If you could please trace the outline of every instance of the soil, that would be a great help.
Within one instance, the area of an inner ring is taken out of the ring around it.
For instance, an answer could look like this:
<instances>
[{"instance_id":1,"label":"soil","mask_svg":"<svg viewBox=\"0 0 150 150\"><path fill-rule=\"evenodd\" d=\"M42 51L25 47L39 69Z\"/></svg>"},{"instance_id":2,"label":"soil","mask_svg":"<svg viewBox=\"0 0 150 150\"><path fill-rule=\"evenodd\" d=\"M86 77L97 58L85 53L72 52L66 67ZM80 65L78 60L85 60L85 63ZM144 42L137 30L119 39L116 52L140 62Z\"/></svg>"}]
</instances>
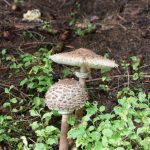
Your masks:
<instances>
[{"instance_id":1,"label":"soil","mask_svg":"<svg viewBox=\"0 0 150 150\"><path fill-rule=\"evenodd\" d=\"M13 1L10 0L8 1L1 0L0 5L0 49L6 49L12 54L17 57L18 50L25 52L32 53L36 51L39 47L43 46L47 46L54 49L54 53L65 51L69 51L73 49L83 47L91 49L100 55L109 54L110 58L114 58L119 65L123 59L130 62L130 57L134 55L142 58L142 68L145 74L150 73L150 65L149 67L150 59L150 0L122 0L124 1L114 0L115 1L109 0L104 1L96 0L91 1L89 0L54 0L56 1L48 0L37 0L27 0L23 5L19 5L17 8L13 6ZM76 35L72 27L68 23L71 18L71 13L75 12L77 18L79 22L83 22L83 18L87 18L94 24L96 28L94 32L89 34L82 38ZM42 19L51 22L52 26L56 33L55 35L51 34L45 30L41 30L39 23L22 21L23 12L24 13L32 9L39 9L42 14ZM0 69L1 75L0 80L8 84L14 84L18 85L19 78L14 78L13 75L10 77L11 71L5 66L1 66ZM21 37L24 31L29 31L32 33L37 34L37 38L31 39L24 39ZM112 71L110 75L120 75L125 73L119 68ZM93 73L94 77L99 77L99 73ZM116 84L111 83L110 87L113 89ZM56 71L59 77L61 76L59 71ZM145 83L146 89L150 87ZM77 10L77 4L81 7ZM2 93L3 87L0 87ZM1 99L3 99L2 95L0 93ZM56 69L59 65L55 65ZM20 72L20 77L23 76ZM116 82L114 79L114 83Z\"/></svg>"},{"instance_id":2,"label":"soil","mask_svg":"<svg viewBox=\"0 0 150 150\"><path fill-rule=\"evenodd\" d=\"M142 61L141 70L146 74L150 74L150 0L85 0L26 0L23 5L20 5L16 8L12 8L13 0L0 0L0 50L6 49L17 58L19 51L33 53L40 48L38 47L46 46L53 49L53 53L56 53L66 51L70 51L74 49L82 47L90 49L101 55L109 54L109 57L114 59L119 64L121 64L122 60L131 61L130 56L138 56ZM114 69L110 72L110 76L118 76L112 80L109 84L110 91L109 94L96 87L103 82L91 80L88 85L90 96L95 98L99 102L107 107L111 112L111 108L116 104L115 96L120 87L127 85L127 81L120 77L126 73L119 67L118 69ZM25 75L22 73L14 77L12 72L7 68L7 65L0 65L0 99L2 103L5 101L4 89L5 85L10 85L15 84L17 87L21 78ZM32 9L38 9L41 11L42 15L41 19L50 22L56 34L51 34L40 27L40 23L22 21L23 13L24 13ZM81 24L86 17L95 27L95 31L82 37L77 36L74 31L73 27L69 26L69 22L71 19L71 15L74 11L76 17ZM142 85L147 93L150 89L150 78L143 78ZM36 38L26 39L22 38L22 33L29 31L37 36ZM62 75L59 71L61 67L55 63L54 66L56 68L55 75L56 80L62 77ZM100 76L99 71L92 70L93 78L97 78ZM133 85L138 86L138 80ZM92 94L94 89L96 96ZM91 90L91 84L93 88Z\"/></svg>"}]
</instances>

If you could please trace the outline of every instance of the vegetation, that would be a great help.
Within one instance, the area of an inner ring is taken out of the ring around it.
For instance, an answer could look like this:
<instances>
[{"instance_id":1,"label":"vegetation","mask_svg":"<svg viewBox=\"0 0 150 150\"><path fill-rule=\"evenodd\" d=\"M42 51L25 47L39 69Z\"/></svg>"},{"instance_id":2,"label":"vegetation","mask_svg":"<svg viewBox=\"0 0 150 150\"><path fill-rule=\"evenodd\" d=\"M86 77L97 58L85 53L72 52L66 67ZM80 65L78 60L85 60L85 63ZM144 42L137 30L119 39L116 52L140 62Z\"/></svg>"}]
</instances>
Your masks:
<instances>
[{"instance_id":1,"label":"vegetation","mask_svg":"<svg viewBox=\"0 0 150 150\"><path fill-rule=\"evenodd\" d=\"M7 95L7 99L3 106L8 112L4 115L0 115L0 141L7 143L14 149L22 150L23 149L28 150L32 149L41 150L53 149L54 146L58 144L58 140L60 131L59 127L60 123L59 121L54 123L54 121L58 116L57 112L50 111L45 107L44 100L44 95L49 86L53 84L52 64L49 58L51 51L46 48L41 48L32 55L27 53L20 53L20 59L17 59L13 56L8 54L6 49L2 49L1 56L2 60L13 70L15 74L21 71L25 73L27 76L20 81L20 88L22 87L26 88L26 93L21 92L23 94L22 98L18 97L14 94L14 91L19 89L13 85L6 88L4 90ZM97 103L87 102L86 107L86 113L79 125L76 121L73 115L69 120L71 127L67 137L74 139L77 147L87 150L106 150L115 149L119 150L128 149L130 150L135 148L148 150L150 146L150 140L149 136L150 126L149 128L150 123L149 114L150 116L149 103L150 95L145 93L140 86L135 88L130 83L129 87L125 87L120 90L117 95L118 101L118 105L113 108L112 112L106 112L105 106L101 106ZM123 62L122 66L126 71L131 66L133 73L132 80L141 80L143 75L140 69L140 61L134 56L131 57L132 65L128 63ZM107 83L111 79L106 75L109 71L103 69L102 81ZM109 91L107 84L99 87L103 89L101 90ZM64 77L69 74L64 71Z\"/></svg>"},{"instance_id":2,"label":"vegetation","mask_svg":"<svg viewBox=\"0 0 150 150\"><path fill-rule=\"evenodd\" d=\"M119 65L119 69L102 68L99 72L91 70L92 78L87 80L87 89L89 93L90 100L86 103L84 110L84 115L81 121L77 121L73 113L68 120L69 126L68 138L74 145L75 149L84 150L150 150L150 95L149 91L150 75L148 75L149 60L149 54L150 32L149 27L150 23L149 18L150 6L147 0L117 1L101 1L97 0L93 1L86 1L80 0L76 2L72 1L66 1L40 0L36 1L14 0L2 0L0 3L0 103L0 150L57 150L59 144L61 117L57 111L51 111L45 106L44 99L45 94L49 87L56 82L59 78L74 77L75 67L70 67L63 65L58 67L57 65L52 63L49 56L53 53L65 52L68 48L72 49L81 47L88 48L92 48L100 54L101 53L108 57L109 51ZM41 22L31 21L23 21L23 14L33 8L38 9L41 13Z\"/></svg>"}]
</instances>

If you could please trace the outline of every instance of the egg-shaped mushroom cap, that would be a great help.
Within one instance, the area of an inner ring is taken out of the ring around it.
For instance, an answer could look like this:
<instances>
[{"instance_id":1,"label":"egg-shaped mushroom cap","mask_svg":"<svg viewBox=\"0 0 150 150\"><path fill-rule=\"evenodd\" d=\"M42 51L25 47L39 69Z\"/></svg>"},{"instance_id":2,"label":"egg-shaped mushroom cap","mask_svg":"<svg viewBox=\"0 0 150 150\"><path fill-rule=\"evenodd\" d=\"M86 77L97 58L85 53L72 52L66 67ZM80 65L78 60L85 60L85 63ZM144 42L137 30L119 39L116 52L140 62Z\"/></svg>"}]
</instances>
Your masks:
<instances>
[{"instance_id":1,"label":"egg-shaped mushroom cap","mask_svg":"<svg viewBox=\"0 0 150 150\"><path fill-rule=\"evenodd\" d=\"M96 69L103 67L101 66L112 67L118 67L118 66L115 62L115 61L107 59L99 55L98 55L92 51L88 49L82 48L69 52L67 52L56 54L55 54L49 57L53 60L53 61L60 64L64 64L74 66L79 66L79 67L83 66L87 66L89 68L98 68Z\"/></svg>"},{"instance_id":2,"label":"egg-shaped mushroom cap","mask_svg":"<svg viewBox=\"0 0 150 150\"><path fill-rule=\"evenodd\" d=\"M53 110L57 110L62 114L68 114L75 110L76 110L84 106L86 100L88 100L88 95L84 88L83 88L79 82L73 79L62 79L64 80L60 80L49 88L45 96L45 102L49 109Z\"/></svg>"}]
</instances>

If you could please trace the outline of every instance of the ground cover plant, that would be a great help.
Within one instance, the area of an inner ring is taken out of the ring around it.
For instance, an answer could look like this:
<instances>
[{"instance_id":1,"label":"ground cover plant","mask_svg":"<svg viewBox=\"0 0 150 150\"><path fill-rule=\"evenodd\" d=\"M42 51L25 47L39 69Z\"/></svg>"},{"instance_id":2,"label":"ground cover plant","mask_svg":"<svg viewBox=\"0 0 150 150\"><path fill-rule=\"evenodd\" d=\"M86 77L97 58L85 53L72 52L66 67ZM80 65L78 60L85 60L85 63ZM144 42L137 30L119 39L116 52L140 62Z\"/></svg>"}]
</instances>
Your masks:
<instances>
[{"instance_id":1,"label":"ground cover plant","mask_svg":"<svg viewBox=\"0 0 150 150\"><path fill-rule=\"evenodd\" d=\"M98 54L110 59L114 58L119 65L117 69L102 68L99 70L91 70L91 74L92 78L86 80L87 88L89 95L89 101L86 103L82 120L78 122L74 115L70 116L69 121L70 129L68 133L68 138L73 140L76 149L87 150L150 150L150 111L149 104L150 96L149 92L150 88L150 79L149 52L150 36L149 25L150 5L148 0L118 1L114 1L110 0L106 1L93 0L61 1L42 0L24 1L2 0L0 3L0 105L0 150L57 150L59 144L61 116L55 111L50 111L45 105L44 100L44 96L49 87L59 80L65 77L76 78L74 74L78 68L58 65L52 62L49 58L52 54L69 51L82 47L91 49ZM30 22L22 20L24 13L32 9L39 9L42 15L40 19L44 22Z\"/></svg>"}]
</instances>

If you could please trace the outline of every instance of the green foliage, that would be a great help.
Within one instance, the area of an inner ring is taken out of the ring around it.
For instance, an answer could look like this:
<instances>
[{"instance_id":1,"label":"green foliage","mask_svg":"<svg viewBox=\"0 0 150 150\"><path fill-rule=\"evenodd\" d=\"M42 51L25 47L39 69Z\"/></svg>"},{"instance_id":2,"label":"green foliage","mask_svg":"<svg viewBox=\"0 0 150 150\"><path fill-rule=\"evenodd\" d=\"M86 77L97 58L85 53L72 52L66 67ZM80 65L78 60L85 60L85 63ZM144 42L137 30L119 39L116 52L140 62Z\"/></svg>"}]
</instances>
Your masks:
<instances>
[{"instance_id":1,"label":"green foliage","mask_svg":"<svg viewBox=\"0 0 150 150\"><path fill-rule=\"evenodd\" d=\"M149 117L150 113L149 106L149 95L146 95L143 91L138 91L137 93L127 88L123 88L118 94L119 99L118 100L119 105L115 106L112 113L107 113L104 106L98 106L97 104L93 104L87 103L86 108L86 115L84 116L80 125L76 125L68 132L69 138L74 138L76 142L76 146L86 150L111 150L118 149L116 150L127 149L140 149L149 150L150 146L150 140L149 136L150 132L150 121Z\"/></svg>"},{"instance_id":2,"label":"green foliage","mask_svg":"<svg viewBox=\"0 0 150 150\"><path fill-rule=\"evenodd\" d=\"M20 86L16 87L13 85L4 87L4 92L6 96L6 100L2 105L6 113L0 115L0 142L8 143L12 150L51 150L58 144L58 140L60 133L59 129L56 127L60 126L60 121L56 122L56 116L58 116L58 112L49 111L45 108L44 99L43 97L49 86L53 85L53 80L51 62L49 58L51 51L46 48L40 48L38 51L32 54L24 53L19 54L19 59L9 54L7 50L3 49L0 53L1 60L0 61L1 65L5 65L15 72L15 74L21 72L26 76L20 82ZM68 134L68 137L74 139L77 147L79 147L83 150L124 150L139 149L150 150L150 140L149 136L150 132L150 122L149 115L150 117L149 103L150 95L145 93L140 89L130 87L132 88L124 88L119 91L117 95L118 99L118 105L114 107L111 113L107 112L106 106L101 106L97 103L91 103L87 102L86 107L86 114L79 125L74 115L70 116L68 122L72 127ZM134 56L131 59L131 65L123 61L122 66L125 72L131 70L132 75L130 76L130 80L135 81L141 81L143 75L140 68L141 60ZM101 80L103 84L99 85L101 89L107 92L109 90L109 86L111 79L108 75L110 69L106 68L101 68ZM64 78L72 74L73 71L65 67L62 72ZM21 97L17 95L14 91L17 91L21 93ZM26 93L21 92L21 88L25 89Z\"/></svg>"},{"instance_id":3,"label":"green foliage","mask_svg":"<svg viewBox=\"0 0 150 150\"><path fill-rule=\"evenodd\" d=\"M7 53L7 50L3 49L1 53L3 62L7 62L9 68L17 72L16 73L21 71L24 72L26 77L20 81L20 86L22 87L24 86L27 90L26 94L23 93L23 99L15 95L13 91L18 88L12 85L9 87L5 87L4 91L8 98L3 105L3 109L4 107L7 111L7 115L0 115L0 141L6 142L10 143L10 147L13 149L22 150L22 149L26 150L30 150L35 149L35 150L52 149L54 145L58 144L59 130L58 128L54 126L52 121L52 117L55 117L56 113L50 112L45 111L45 106L43 96L47 90L49 86L53 84L52 70L51 66L51 62L49 58L51 51L45 48L41 48L32 55L27 53L20 54L20 59L17 59ZM30 132L27 131L30 130ZM33 136L34 133L34 138Z\"/></svg>"},{"instance_id":4,"label":"green foliage","mask_svg":"<svg viewBox=\"0 0 150 150\"><path fill-rule=\"evenodd\" d=\"M55 34L55 31L50 23L46 21L44 21L42 27L44 29L45 29L50 33Z\"/></svg>"},{"instance_id":5,"label":"green foliage","mask_svg":"<svg viewBox=\"0 0 150 150\"><path fill-rule=\"evenodd\" d=\"M131 65L128 63L124 61L123 61L121 65L122 65L123 69L127 72L129 72L129 66L131 69L133 74L131 79L135 81L139 80L139 82L142 78L143 80L143 72L142 72L140 67L141 63L141 59L135 56L132 56L131 59Z\"/></svg>"},{"instance_id":6,"label":"green foliage","mask_svg":"<svg viewBox=\"0 0 150 150\"><path fill-rule=\"evenodd\" d=\"M140 69L141 60L135 56L133 56L131 57L132 63L132 68L134 73L133 74L133 78L132 76L133 80L138 80L143 78L143 73Z\"/></svg>"},{"instance_id":7,"label":"green foliage","mask_svg":"<svg viewBox=\"0 0 150 150\"><path fill-rule=\"evenodd\" d=\"M89 20L84 18L82 23L78 23L82 25L80 26L84 26L83 27L79 27L77 26L78 22L80 22L78 18L77 17L77 12L80 8L80 6L77 2L76 4L76 11L72 12L70 15L71 18L69 22L69 25L72 26L74 31L76 35L80 37L84 37L84 36L93 32L95 28L93 24L92 23L91 24Z\"/></svg>"},{"instance_id":8,"label":"green foliage","mask_svg":"<svg viewBox=\"0 0 150 150\"><path fill-rule=\"evenodd\" d=\"M83 29L79 27L75 27L75 31L76 35L80 36L78 37L83 37L87 34L92 33L94 30L94 26L86 19L84 19L83 26L85 26L85 29Z\"/></svg>"},{"instance_id":9,"label":"green foliage","mask_svg":"<svg viewBox=\"0 0 150 150\"><path fill-rule=\"evenodd\" d=\"M49 59L50 51L44 48L40 48L39 51L34 54L35 55L27 54L21 55L21 59L23 62L23 67L29 67L33 64L34 64L31 68L27 73L27 77L23 79L20 83L21 86L27 86L28 89L33 90L37 90L37 92L45 92L48 87L53 83L52 73L51 62Z\"/></svg>"}]
</instances>

